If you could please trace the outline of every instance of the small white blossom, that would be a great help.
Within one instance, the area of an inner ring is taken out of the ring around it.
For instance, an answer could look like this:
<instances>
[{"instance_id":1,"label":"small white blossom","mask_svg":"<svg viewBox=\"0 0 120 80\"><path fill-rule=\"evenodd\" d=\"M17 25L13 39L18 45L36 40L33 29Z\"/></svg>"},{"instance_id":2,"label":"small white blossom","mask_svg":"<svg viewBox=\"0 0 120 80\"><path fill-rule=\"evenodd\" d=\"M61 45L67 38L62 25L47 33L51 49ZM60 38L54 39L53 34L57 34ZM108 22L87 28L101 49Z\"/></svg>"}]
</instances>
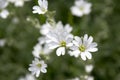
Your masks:
<instances>
[{"instance_id":1,"label":"small white blossom","mask_svg":"<svg viewBox=\"0 0 120 80\"><path fill-rule=\"evenodd\" d=\"M43 24L40 29L40 33L43 35L47 35L49 32L50 31L54 28L47 22L45 23L47 24Z\"/></svg>"},{"instance_id":2,"label":"small white blossom","mask_svg":"<svg viewBox=\"0 0 120 80\"><path fill-rule=\"evenodd\" d=\"M45 73L47 72L46 67L47 67L47 63L46 65L43 60L38 60L40 59L36 58L32 61L32 64L30 64L29 71L31 71L34 76L35 74L37 78L38 76L39 78L40 72Z\"/></svg>"},{"instance_id":3,"label":"small white blossom","mask_svg":"<svg viewBox=\"0 0 120 80\"><path fill-rule=\"evenodd\" d=\"M69 33L72 31L72 27L68 24L64 25L66 26L64 28L63 25L61 21L60 21L54 26L52 26L47 22L41 26L40 31L40 32L42 35L46 35L51 31L56 31L63 30Z\"/></svg>"},{"instance_id":4,"label":"small white blossom","mask_svg":"<svg viewBox=\"0 0 120 80\"><path fill-rule=\"evenodd\" d=\"M36 44L33 51L32 50L32 55L33 53L34 57L40 58L40 54L47 55L52 51L48 48L48 45L44 44L44 45L37 43L39 44Z\"/></svg>"},{"instance_id":5,"label":"small white blossom","mask_svg":"<svg viewBox=\"0 0 120 80\"><path fill-rule=\"evenodd\" d=\"M66 79L69 80L81 80L77 77L72 79Z\"/></svg>"},{"instance_id":6,"label":"small white blossom","mask_svg":"<svg viewBox=\"0 0 120 80\"><path fill-rule=\"evenodd\" d=\"M38 0L38 5L33 6L33 13L44 14L47 12L47 9L48 9L48 1L47 0ZM39 6L38 5L39 5Z\"/></svg>"},{"instance_id":7,"label":"small white blossom","mask_svg":"<svg viewBox=\"0 0 120 80\"><path fill-rule=\"evenodd\" d=\"M34 76L30 74L28 74L24 77L21 77L17 80L36 80Z\"/></svg>"},{"instance_id":8,"label":"small white blossom","mask_svg":"<svg viewBox=\"0 0 120 80\"><path fill-rule=\"evenodd\" d=\"M93 42L93 38L91 35L89 38L87 34L85 34L83 38L81 38L77 36L75 36L75 40L73 40L73 44L75 44L69 49L73 50L68 53L72 56L78 57L80 55L83 60L86 60L87 58L90 59L92 58L92 56L90 52L95 52L99 49L95 47L97 47L97 43L95 42Z\"/></svg>"},{"instance_id":9,"label":"small white blossom","mask_svg":"<svg viewBox=\"0 0 120 80\"><path fill-rule=\"evenodd\" d=\"M85 80L94 80L94 78L95 77L86 75L84 76Z\"/></svg>"},{"instance_id":10,"label":"small white blossom","mask_svg":"<svg viewBox=\"0 0 120 80\"><path fill-rule=\"evenodd\" d=\"M0 39L0 47L3 47L5 45L6 41L5 39Z\"/></svg>"},{"instance_id":11,"label":"small white blossom","mask_svg":"<svg viewBox=\"0 0 120 80\"><path fill-rule=\"evenodd\" d=\"M60 56L65 54L66 47L67 48L69 47L72 46L72 43L71 43L73 39L73 35L69 33L73 30L72 29L71 27L70 30L67 24L64 28L61 22L57 22L59 23L57 24L55 29L50 31L46 36L47 36L48 40L45 42L47 42L50 49L56 49L57 48L56 52L57 56Z\"/></svg>"},{"instance_id":12,"label":"small white blossom","mask_svg":"<svg viewBox=\"0 0 120 80\"><path fill-rule=\"evenodd\" d=\"M7 18L9 14L8 10L4 9L0 12L0 17L4 19L6 19Z\"/></svg>"},{"instance_id":13,"label":"small white blossom","mask_svg":"<svg viewBox=\"0 0 120 80\"><path fill-rule=\"evenodd\" d=\"M7 7L8 3L8 1L6 0L0 0L0 9L3 9Z\"/></svg>"},{"instance_id":14,"label":"small white blossom","mask_svg":"<svg viewBox=\"0 0 120 80\"><path fill-rule=\"evenodd\" d=\"M86 65L85 68L86 72L89 73L93 70L93 65Z\"/></svg>"},{"instance_id":15,"label":"small white blossom","mask_svg":"<svg viewBox=\"0 0 120 80\"><path fill-rule=\"evenodd\" d=\"M91 8L92 4L87 2L83 0L76 0L75 3L75 5L71 7L71 11L73 15L80 17L84 15L85 14L86 15L90 13L91 12Z\"/></svg>"}]
</instances>

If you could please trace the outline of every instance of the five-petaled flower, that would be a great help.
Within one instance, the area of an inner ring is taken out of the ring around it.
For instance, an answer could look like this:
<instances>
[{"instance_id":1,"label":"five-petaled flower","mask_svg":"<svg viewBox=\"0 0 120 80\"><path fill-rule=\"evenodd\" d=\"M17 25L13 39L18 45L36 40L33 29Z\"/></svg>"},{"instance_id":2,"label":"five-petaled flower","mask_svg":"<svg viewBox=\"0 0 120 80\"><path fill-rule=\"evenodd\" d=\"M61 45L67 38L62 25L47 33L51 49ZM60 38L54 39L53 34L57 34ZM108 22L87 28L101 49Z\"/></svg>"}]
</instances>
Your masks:
<instances>
[{"instance_id":1,"label":"five-petaled flower","mask_svg":"<svg viewBox=\"0 0 120 80\"><path fill-rule=\"evenodd\" d=\"M44 14L47 12L47 9L48 9L48 1L47 0L38 0L38 5L33 6L33 13ZM38 5L39 5L39 6Z\"/></svg>"},{"instance_id":2,"label":"five-petaled flower","mask_svg":"<svg viewBox=\"0 0 120 80\"><path fill-rule=\"evenodd\" d=\"M85 34L83 38L81 38L77 36L75 36L75 40L73 40L73 44L75 44L71 47L69 48L73 51L69 51L69 54L72 56L76 56L74 57L82 56L80 57L84 60L86 60L87 58L90 59L92 58L92 56L90 52L96 52L98 50L97 45L97 43L95 42L93 42L93 38L91 35L89 38L87 34Z\"/></svg>"},{"instance_id":3,"label":"five-petaled flower","mask_svg":"<svg viewBox=\"0 0 120 80\"><path fill-rule=\"evenodd\" d=\"M57 56L64 55L66 50L66 48L70 47L71 46L72 46L73 35L69 33L73 30L72 29L67 23L67 26L66 24L64 28L61 22L58 22L55 29L49 32L50 33L46 35L48 39L46 42L48 43L48 47L51 49L56 49L57 48L56 52Z\"/></svg>"},{"instance_id":4,"label":"five-petaled flower","mask_svg":"<svg viewBox=\"0 0 120 80\"><path fill-rule=\"evenodd\" d=\"M40 59L36 58L32 61L32 64L30 64L29 71L31 71L34 76L35 74L37 78L38 76L39 78L40 72L45 73L47 72L46 67L47 67L47 63L46 65L43 60L38 60Z\"/></svg>"}]
</instances>

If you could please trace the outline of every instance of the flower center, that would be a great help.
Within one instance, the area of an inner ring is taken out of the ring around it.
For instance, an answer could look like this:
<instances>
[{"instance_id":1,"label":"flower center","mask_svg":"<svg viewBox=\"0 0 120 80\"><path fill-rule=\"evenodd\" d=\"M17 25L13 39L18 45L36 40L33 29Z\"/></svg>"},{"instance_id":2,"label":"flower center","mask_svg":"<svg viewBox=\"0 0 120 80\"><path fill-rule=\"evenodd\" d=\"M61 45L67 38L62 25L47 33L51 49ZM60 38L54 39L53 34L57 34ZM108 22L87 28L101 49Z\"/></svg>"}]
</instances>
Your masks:
<instances>
[{"instance_id":1,"label":"flower center","mask_svg":"<svg viewBox=\"0 0 120 80\"><path fill-rule=\"evenodd\" d=\"M48 11L43 7L40 9L44 12Z\"/></svg>"},{"instance_id":2,"label":"flower center","mask_svg":"<svg viewBox=\"0 0 120 80\"><path fill-rule=\"evenodd\" d=\"M41 67L42 65L38 63L37 66L37 67Z\"/></svg>"},{"instance_id":3,"label":"flower center","mask_svg":"<svg viewBox=\"0 0 120 80\"><path fill-rule=\"evenodd\" d=\"M79 48L80 51L83 52L84 52L86 48L85 47L84 45L80 45Z\"/></svg>"},{"instance_id":4,"label":"flower center","mask_svg":"<svg viewBox=\"0 0 120 80\"><path fill-rule=\"evenodd\" d=\"M61 41L60 44L62 47L66 47L66 42L65 41Z\"/></svg>"},{"instance_id":5,"label":"flower center","mask_svg":"<svg viewBox=\"0 0 120 80\"><path fill-rule=\"evenodd\" d=\"M82 7L78 8L82 11L84 10L84 7Z\"/></svg>"}]
</instances>

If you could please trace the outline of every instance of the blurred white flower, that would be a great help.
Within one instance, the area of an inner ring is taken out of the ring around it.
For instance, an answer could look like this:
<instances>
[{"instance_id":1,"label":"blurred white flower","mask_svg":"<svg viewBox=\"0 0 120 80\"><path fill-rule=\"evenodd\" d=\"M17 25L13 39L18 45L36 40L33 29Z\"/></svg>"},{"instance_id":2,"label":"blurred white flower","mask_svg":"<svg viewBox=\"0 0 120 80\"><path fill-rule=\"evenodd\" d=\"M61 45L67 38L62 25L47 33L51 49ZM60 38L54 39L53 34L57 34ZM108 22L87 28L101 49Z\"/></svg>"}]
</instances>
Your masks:
<instances>
[{"instance_id":1,"label":"blurred white flower","mask_svg":"<svg viewBox=\"0 0 120 80\"><path fill-rule=\"evenodd\" d=\"M84 76L85 80L94 80L94 78L95 77L86 75Z\"/></svg>"},{"instance_id":2,"label":"blurred white flower","mask_svg":"<svg viewBox=\"0 0 120 80\"><path fill-rule=\"evenodd\" d=\"M40 59L36 58L32 61L32 65L31 63L30 66L28 70L32 72L33 75L36 75L36 77L39 77L40 73L40 72L45 73L47 72L46 67L47 67L47 63L46 65L43 60L38 60Z\"/></svg>"},{"instance_id":3,"label":"blurred white flower","mask_svg":"<svg viewBox=\"0 0 120 80\"><path fill-rule=\"evenodd\" d=\"M9 11L5 9L3 9L0 13L0 17L4 19L6 19L8 17L9 13Z\"/></svg>"},{"instance_id":4,"label":"blurred white flower","mask_svg":"<svg viewBox=\"0 0 120 80\"><path fill-rule=\"evenodd\" d=\"M83 0L76 0L75 3L75 5L70 8L73 15L80 17L84 15L85 14L86 15L90 13L91 12L91 8L92 4L87 2Z\"/></svg>"},{"instance_id":5,"label":"blurred white flower","mask_svg":"<svg viewBox=\"0 0 120 80\"><path fill-rule=\"evenodd\" d=\"M24 2L27 1L31 1L29 0L8 0L9 2L14 3L15 6L18 7L23 7L24 6Z\"/></svg>"},{"instance_id":6,"label":"blurred white flower","mask_svg":"<svg viewBox=\"0 0 120 80\"><path fill-rule=\"evenodd\" d=\"M54 26L52 26L47 22L41 26L40 32L42 35L46 35L51 31L56 31L63 30L69 33L72 31L72 27L68 24L66 24L63 28L63 25L61 21L60 21Z\"/></svg>"},{"instance_id":7,"label":"blurred white flower","mask_svg":"<svg viewBox=\"0 0 120 80\"><path fill-rule=\"evenodd\" d=\"M57 48L56 52L57 56L64 55L65 53L65 49L71 46L72 46L73 35L69 33L72 31L72 28L68 27L68 26L67 24L64 28L61 22L58 22L55 28L52 30L46 35L48 39L46 42L47 42L50 49L56 49Z\"/></svg>"},{"instance_id":8,"label":"blurred white flower","mask_svg":"<svg viewBox=\"0 0 120 80\"><path fill-rule=\"evenodd\" d=\"M70 79L67 80L80 80L77 76L76 78Z\"/></svg>"},{"instance_id":9,"label":"blurred white flower","mask_svg":"<svg viewBox=\"0 0 120 80\"><path fill-rule=\"evenodd\" d=\"M93 65L91 64L92 65L87 65L85 66L85 70L88 74L89 73L93 70Z\"/></svg>"},{"instance_id":10,"label":"blurred white flower","mask_svg":"<svg viewBox=\"0 0 120 80\"><path fill-rule=\"evenodd\" d=\"M16 24L19 23L19 18L17 17L13 17L12 22L12 23Z\"/></svg>"},{"instance_id":11,"label":"blurred white flower","mask_svg":"<svg viewBox=\"0 0 120 80\"><path fill-rule=\"evenodd\" d=\"M32 50L32 54L34 55L34 57L40 58L40 54L47 55L51 52L51 51L45 43L44 45L37 43L39 44L36 44L33 51Z\"/></svg>"},{"instance_id":12,"label":"blurred white flower","mask_svg":"<svg viewBox=\"0 0 120 80\"><path fill-rule=\"evenodd\" d=\"M47 35L49 31L53 29L53 28L47 21L46 24L43 24L40 29L40 33L43 35Z\"/></svg>"},{"instance_id":13,"label":"blurred white flower","mask_svg":"<svg viewBox=\"0 0 120 80\"><path fill-rule=\"evenodd\" d=\"M17 80L36 80L34 76L30 74L28 74L24 77L21 77Z\"/></svg>"},{"instance_id":14,"label":"blurred white flower","mask_svg":"<svg viewBox=\"0 0 120 80\"><path fill-rule=\"evenodd\" d=\"M75 36L75 40L73 40L73 44L75 44L71 47L70 48L70 49L73 50L68 53L72 56L78 57L80 55L83 60L86 60L87 58L90 59L92 58L92 56L90 52L95 52L99 49L95 47L97 47L97 43L93 42L93 38L91 35L89 38L87 34L85 34L83 38L81 38L77 36Z\"/></svg>"},{"instance_id":15,"label":"blurred white flower","mask_svg":"<svg viewBox=\"0 0 120 80\"><path fill-rule=\"evenodd\" d=\"M0 9L3 9L7 7L8 3L8 1L6 0L0 0Z\"/></svg>"},{"instance_id":16,"label":"blurred white flower","mask_svg":"<svg viewBox=\"0 0 120 80\"><path fill-rule=\"evenodd\" d=\"M0 39L0 47L3 47L5 45L6 41L5 39Z\"/></svg>"},{"instance_id":17,"label":"blurred white flower","mask_svg":"<svg viewBox=\"0 0 120 80\"><path fill-rule=\"evenodd\" d=\"M47 12L47 9L48 9L48 1L47 0L38 0L38 5L33 6L33 13L44 14ZM39 5L39 6L38 5Z\"/></svg>"}]
</instances>

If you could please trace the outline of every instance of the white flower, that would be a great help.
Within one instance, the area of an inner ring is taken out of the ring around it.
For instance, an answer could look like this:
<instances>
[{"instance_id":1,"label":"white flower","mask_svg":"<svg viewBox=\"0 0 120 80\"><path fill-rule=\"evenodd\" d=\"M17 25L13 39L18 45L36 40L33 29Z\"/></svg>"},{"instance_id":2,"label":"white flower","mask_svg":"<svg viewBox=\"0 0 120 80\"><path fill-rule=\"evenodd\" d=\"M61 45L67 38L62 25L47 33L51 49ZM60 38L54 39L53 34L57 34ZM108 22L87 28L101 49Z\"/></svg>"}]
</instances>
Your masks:
<instances>
[{"instance_id":1,"label":"white flower","mask_svg":"<svg viewBox=\"0 0 120 80\"><path fill-rule=\"evenodd\" d=\"M33 5L33 13L44 14L47 12L48 6L48 1L46 0L38 0L38 2L39 6L35 5L34 7Z\"/></svg>"},{"instance_id":2,"label":"white flower","mask_svg":"<svg viewBox=\"0 0 120 80\"><path fill-rule=\"evenodd\" d=\"M84 15L85 14L86 15L90 13L91 12L91 8L92 4L87 2L83 0L76 0L75 3L75 5L71 7L71 11L73 15L80 17Z\"/></svg>"},{"instance_id":3,"label":"white flower","mask_svg":"<svg viewBox=\"0 0 120 80\"><path fill-rule=\"evenodd\" d=\"M65 53L65 49L73 45L71 44L73 43L71 43L73 39L73 35L70 34L70 33L72 29L73 28L69 29L67 24L66 28L65 26L64 28L61 22L57 22L59 23L57 24L55 29L50 31L46 36L47 36L48 40L45 42L47 42L50 49L56 49L57 48L56 52L57 56L64 55Z\"/></svg>"},{"instance_id":4,"label":"white flower","mask_svg":"<svg viewBox=\"0 0 120 80\"><path fill-rule=\"evenodd\" d=\"M38 60L40 59L36 58L32 61L32 64L30 64L29 71L31 71L34 76L35 74L37 78L38 76L39 78L40 72L45 73L47 72L46 67L47 67L47 63L46 65L43 60Z\"/></svg>"},{"instance_id":5,"label":"white flower","mask_svg":"<svg viewBox=\"0 0 120 80\"><path fill-rule=\"evenodd\" d=\"M72 31L72 27L68 24L64 25L66 26L64 28L63 25L61 21L60 21L54 26L52 26L47 22L41 26L40 31L41 34L43 35L47 35L50 31L54 31L63 30L69 33Z\"/></svg>"},{"instance_id":6,"label":"white flower","mask_svg":"<svg viewBox=\"0 0 120 80\"><path fill-rule=\"evenodd\" d=\"M6 0L0 0L0 9L3 9L7 7L8 3L8 1Z\"/></svg>"},{"instance_id":7,"label":"white flower","mask_svg":"<svg viewBox=\"0 0 120 80\"><path fill-rule=\"evenodd\" d=\"M67 80L80 80L77 76L76 78L70 79Z\"/></svg>"},{"instance_id":8,"label":"white flower","mask_svg":"<svg viewBox=\"0 0 120 80\"><path fill-rule=\"evenodd\" d=\"M40 33L43 35L47 35L49 32L50 31L54 28L47 22L45 23L47 24L43 24L40 29Z\"/></svg>"},{"instance_id":9,"label":"white flower","mask_svg":"<svg viewBox=\"0 0 120 80\"><path fill-rule=\"evenodd\" d=\"M21 77L17 80L36 80L34 76L30 74L28 74L24 77Z\"/></svg>"},{"instance_id":10,"label":"white flower","mask_svg":"<svg viewBox=\"0 0 120 80\"><path fill-rule=\"evenodd\" d=\"M34 57L40 58L40 54L47 55L52 51L48 48L48 45L44 44L44 45L37 43L39 44L36 44L33 51L32 50L32 55L33 53Z\"/></svg>"},{"instance_id":11,"label":"white flower","mask_svg":"<svg viewBox=\"0 0 120 80\"><path fill-rule=\"evenodd\" d=\"M93 65L86 65L85 68L86 72L89 73L93 70Z\"/></svg>"},{"instance_id":12,"label":"white flower","mask_svg":"<svg viewBox=\"0 0 120 80\"><path fill-rule=\"evenodd\" d=\"M5 45L6 41L5 39L0 39L0 47L3 47Z\"/></svg>"},{"instance_id":13,"label":"white flower","mask_svg":"<svg viewBox=\"0 0 120 80\"><path fill-rule=\"evenodd\" d=\"M90 52L95 52L99 49L95 48L97 47L97 43L93 42L93 38L91 35L89 38L87 34L85 34L83 38L82 38L75 36L75 40L73 40L73 44L75 44L69 49L73 50L68 53L72 56L78 57L80 55L83 60L86 60L87 58L90 59L92 58L92 56Z\"/></svg>"},{"instance_id":14,"label":"white flower","mask_svg":"<svg viewBox=\"0 0 120 80\"><path fill-rule=\"evenodd\" d=\"M4 9L0 12L0 17L4 19L6 19L7 18L9 14L8 10Z\"/></svg>"},{"instance_id":15,"label":"white flower","mask_svg":"<svg viewBox=\"0 0 120 80\"><path fill-rule=\"evenodd\" d=\"M94 78L95 77L86 75L84 76L85 80L94 80Z\"/></svg>"}]
</instances>

